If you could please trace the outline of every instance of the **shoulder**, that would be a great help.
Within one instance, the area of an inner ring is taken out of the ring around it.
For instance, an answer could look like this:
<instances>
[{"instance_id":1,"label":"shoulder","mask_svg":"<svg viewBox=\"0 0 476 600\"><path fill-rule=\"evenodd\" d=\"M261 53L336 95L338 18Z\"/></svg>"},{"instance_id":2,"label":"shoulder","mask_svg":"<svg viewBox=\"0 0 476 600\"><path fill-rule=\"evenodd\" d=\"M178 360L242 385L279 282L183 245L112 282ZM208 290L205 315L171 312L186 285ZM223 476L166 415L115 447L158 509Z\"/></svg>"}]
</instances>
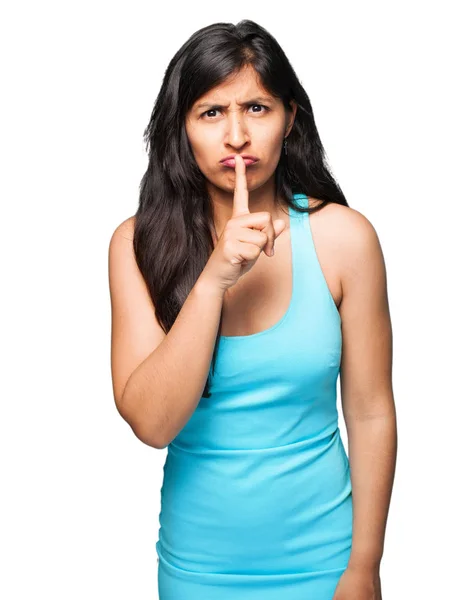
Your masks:
<instances>
[{"instance_id":1,"label":"shoulder","mask_svg":"<svg viewBox=\"0 0 476 600\"><path fill-rule=\"evenodd\" d=\"M135 224L135 215L125 220L115 227L109 243L109 257L114 256L118 254L122 255L123 252L131 252L133 247L133 243Z\"/></svg>"},{"instance_id":2,"label":"shoulder","mask_svg":"<svg viewBox=\"0 0 476 600\"><path fill-rule=\"evenodd\" d=\"M334 234L340 234L339 237L355 237L359 238L371 235L375 230L369 219L356 209L346 206L331 202L322 209L309 215L313 225L319 220L326 221L326 228L331 228ZM309 206L313 207L321 205L323 201L309 196Z\"/></svg>"},{"instance_id":3,"label":"shoulder","mask_svg":"<svg viewBox=\"0 0 476 600\"><path fill-rule=\"evenodd\" d=\"M112 234L111 242L116 241L120 241L124 239L132 241L134 233L135 225L135 216L131 216L117 225Z\"/></svg>"},{"instance_id":4,"label":"shoulder","mask_svg":"<svg viewBox=\"0 0 476 600\"><path fill-rule=\"evenodd\" d=\"M324 208L309 215L310 225L315 238L323 241L329 248L339 265L341 273L354 268L357 264L365 262L370 257L377 258L382 254L377 233L369 219L356 209L335 203L329 203ZM319 206L323 201L309 197L309 206Z\"/></svg>"},{"instance_id":5,"label":"shoulder","mask_svg":"<svg viewBox=\"0 0 476 600\"><path fill-rule=\"evenodd\" d=\"M109 260L109 269L110 273L114 273L118 269L122 270L125 264L128 264L135 268L135 255L133 245L135 220L134 216L125 220L115 227L110 239L108 252Z\"/></svg>"}]
</instances>

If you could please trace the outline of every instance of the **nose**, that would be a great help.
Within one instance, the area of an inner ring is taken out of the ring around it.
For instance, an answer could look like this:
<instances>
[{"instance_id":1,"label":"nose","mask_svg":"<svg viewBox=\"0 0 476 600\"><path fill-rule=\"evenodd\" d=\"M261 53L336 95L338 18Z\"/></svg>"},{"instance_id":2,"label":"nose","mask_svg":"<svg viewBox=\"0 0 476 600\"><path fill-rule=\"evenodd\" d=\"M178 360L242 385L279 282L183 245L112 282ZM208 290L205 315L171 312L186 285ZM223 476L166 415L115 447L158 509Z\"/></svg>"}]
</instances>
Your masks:
<instances>
[{"instance_id":1,"label":"nose","mask_svg":"<svg viewBox=\"0 0 476 600\"><path fill-rule=\"evenodd\" d=\"M248 132L247 132L245 120L239 111L229 111L227 136L228 140L228 144L236 148L242 147L248 140Z\"/></svg>"}]
</instances>

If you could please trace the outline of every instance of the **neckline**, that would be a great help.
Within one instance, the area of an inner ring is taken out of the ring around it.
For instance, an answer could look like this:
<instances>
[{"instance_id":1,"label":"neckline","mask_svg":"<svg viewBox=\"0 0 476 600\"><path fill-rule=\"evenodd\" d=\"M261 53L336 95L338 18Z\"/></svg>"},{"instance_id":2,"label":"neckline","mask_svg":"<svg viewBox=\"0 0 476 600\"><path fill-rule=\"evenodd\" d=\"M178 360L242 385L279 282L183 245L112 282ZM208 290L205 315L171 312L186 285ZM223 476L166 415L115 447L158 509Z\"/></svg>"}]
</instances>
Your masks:
<instances>
[{"instance_id":1,"label":"neckline","mask_svg":"<svg viewBox=\"0 0 476 600\"><path fill-rule=\"evenodd\" d=\"M290 218L289 225L291 248L291 277L292 281L291 298L287 309L283 316L275 323L266 329L252 334L230 336L220 335L219 340L227 343L237 341L253 340L273 332L284 324L293 310L296 299L296 289L297 285L296 276L297 271L296 267L297 263L297 244L294 238L297 233L295 219L303 214L298 212L291 206L289 206L289 214ZM298 196L304 197L308 207L308 197L303 194L293 193L294 200L298 203Z\"/></svg>"}]
</instances>

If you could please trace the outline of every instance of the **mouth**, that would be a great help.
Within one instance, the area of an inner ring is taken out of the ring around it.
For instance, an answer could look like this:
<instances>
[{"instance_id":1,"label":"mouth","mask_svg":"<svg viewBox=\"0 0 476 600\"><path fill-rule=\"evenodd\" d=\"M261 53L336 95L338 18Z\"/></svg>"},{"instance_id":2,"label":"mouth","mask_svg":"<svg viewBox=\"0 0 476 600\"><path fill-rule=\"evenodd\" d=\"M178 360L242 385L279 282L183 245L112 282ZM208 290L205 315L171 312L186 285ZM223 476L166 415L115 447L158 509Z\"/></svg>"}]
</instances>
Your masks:
<instances>
[{"instance_id":1,"label":"mouth","mask_svg":"<svg viewBox=\"0 0 476 600\"><path fill-rule=\"evenodd\" d=\"M235 168L236 164L236 162L234 158L228 158L219 162L223 165L223 166L231 168ZM260 159L249 157L243 157L244 162L247 167L256 164L259 160Z\"/></svg>"}]
</instances>

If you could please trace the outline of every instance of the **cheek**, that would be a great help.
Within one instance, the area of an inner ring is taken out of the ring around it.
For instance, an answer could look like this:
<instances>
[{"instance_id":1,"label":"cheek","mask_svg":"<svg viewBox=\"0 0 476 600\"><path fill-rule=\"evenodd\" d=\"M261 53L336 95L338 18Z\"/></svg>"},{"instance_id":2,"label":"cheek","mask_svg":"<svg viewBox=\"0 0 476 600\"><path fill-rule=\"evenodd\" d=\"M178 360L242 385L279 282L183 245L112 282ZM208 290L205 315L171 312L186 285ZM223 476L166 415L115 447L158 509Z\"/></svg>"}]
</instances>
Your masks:
<instances>
[{"instance_id":1,"label":"cheek","mask_svg":"<svg viewBox=\"0 0 476 600\"><path fill-rule=\"evenodd\" d=\"M201 171L207 171L207 152L206 148L203 143L197 143L192 140L194 139L189 138L190 146L192 154L197 164Z\"/></svg>"},{"instance_id":2,"label":"cheek","mask_svg":"<svg viewBox=\"0 0 476 600\"><path fill-rule=\"evenodd\" d=\"M283 143L284 133L278 126L277 128L271 128L266 131L264 131L260 141L260 146L264 149L266 149L266 153L270 160L279 159Z\"/></svg>"},{"instance_id":3,"label":"cheek","mask_svg":"<svg viewBox=\"0 0 476 600\"><path fill-rule=\"evenodd\" d=\"M199 169L206 178L211 179L217 176L213 174L218 170L214 164L214 158L216 156L216 143L212 143L208 140L205 140L202 136L195 140L192 135L189 139L192 154ZM218 161L218 157L216 161Z\"/></svg>"},{"instance_id":4,"label":"cheek","mask_svg":"<svg viewBox=\"0 0 476 600\"><path fill-rule=\"evenodd\" d=\"M276 167L280 159L282 151L284 134L281 133L281 131L274 131L268 135L265 141L266 152L268 161L273 169Z\"/></svg>"},{"instance_id":5,"label":"cheek","mask_svg":"<svg viewBox=\"0 0 476 600\"><path fill-rule=\"evenodd\" d=\"M211 136L207 135L202 132L192 130L188 135L188 137L191 149L197 163L201 166L209 163L217 153L217 148L219 148L219 140L215 139Z\"/></svg>"},{"instance_id":6,"label":"cheek","mask_svg":"<svg viewBox=\"0 0 476 600\"><path fill-rule=\"evenodd\" d=\"M276 129L268 134L266 142L269 148L275 151L280 149L283 142L284 134L280 129Z\"/></svg>"}]
</instances>

